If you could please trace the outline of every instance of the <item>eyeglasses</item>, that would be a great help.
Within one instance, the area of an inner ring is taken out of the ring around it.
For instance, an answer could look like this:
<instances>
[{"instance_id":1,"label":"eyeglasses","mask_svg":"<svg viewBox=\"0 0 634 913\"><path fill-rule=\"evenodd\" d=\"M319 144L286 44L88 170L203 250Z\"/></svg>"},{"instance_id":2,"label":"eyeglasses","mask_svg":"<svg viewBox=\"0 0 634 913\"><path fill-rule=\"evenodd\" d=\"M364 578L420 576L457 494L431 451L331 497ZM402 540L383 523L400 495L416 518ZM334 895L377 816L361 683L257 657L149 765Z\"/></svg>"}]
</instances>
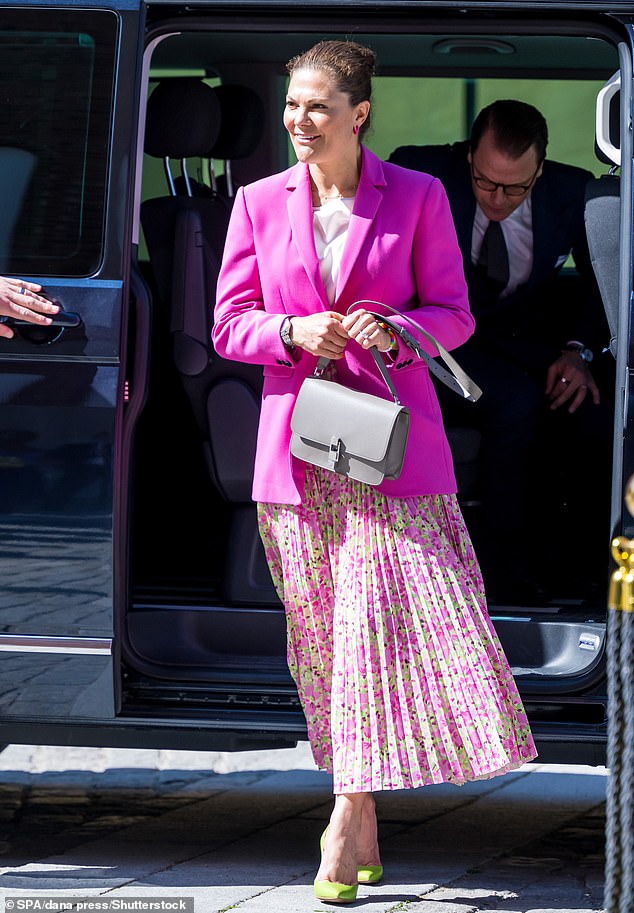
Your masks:
<instances>
[{"instance_id":1,"label":"eyeglasses","mask_svg":"<svg viewBox=\"0 0 634 913\"><path fill-rule=\"evenodd\" d=\"M472 177L474 182L478 188L486 192L494 193L498 188L502 188L504 195L511 197L519 197L525 195L531 188L535 181L541 166L541 162L537 167L528 184L504 184L499 182L495 182L483 176L475 174L472 161L470 164Z\"/></svg>"}]
</instances>

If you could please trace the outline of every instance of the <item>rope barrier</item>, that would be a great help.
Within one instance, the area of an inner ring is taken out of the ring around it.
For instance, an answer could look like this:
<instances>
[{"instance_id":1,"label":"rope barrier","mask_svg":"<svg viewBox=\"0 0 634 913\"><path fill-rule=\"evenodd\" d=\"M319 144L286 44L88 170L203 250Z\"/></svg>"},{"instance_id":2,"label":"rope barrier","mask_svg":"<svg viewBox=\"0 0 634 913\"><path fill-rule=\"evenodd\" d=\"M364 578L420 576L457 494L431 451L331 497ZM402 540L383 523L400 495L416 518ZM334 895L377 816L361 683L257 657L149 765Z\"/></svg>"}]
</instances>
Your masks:
<instances>
[{"instance_id":1,"label":"rope barrier","mask_svg":"<svg viewBox=\"0 0 634 913\"><path fill-rule=\"evenodd\" d=\"M606 817L606 851L604 905L607 913L618 913L622 875L620 788L621 790L623 745L622 741L624 712L622 696L622 682L619 675L621 644L621 626L622 614L616 609L608 612L607 633L608 714L608 742L607 761L609 773L607 788Z\"/></svg>"},{"instance_id":2,"label":"rope barrier","mask_svg":"<svg viewBox=\"0 0 634 913\"><path fill-rule=\"evenodd\" d=\"M608 601L607 645L608 697L608 749L607 762L610 773L608 783L606 819L606 859L604 905L607 913L634 913L634 632L634 541L620 536L612 542L612 554L618 566L612 575Z\"/></svg>"}]
</instances>

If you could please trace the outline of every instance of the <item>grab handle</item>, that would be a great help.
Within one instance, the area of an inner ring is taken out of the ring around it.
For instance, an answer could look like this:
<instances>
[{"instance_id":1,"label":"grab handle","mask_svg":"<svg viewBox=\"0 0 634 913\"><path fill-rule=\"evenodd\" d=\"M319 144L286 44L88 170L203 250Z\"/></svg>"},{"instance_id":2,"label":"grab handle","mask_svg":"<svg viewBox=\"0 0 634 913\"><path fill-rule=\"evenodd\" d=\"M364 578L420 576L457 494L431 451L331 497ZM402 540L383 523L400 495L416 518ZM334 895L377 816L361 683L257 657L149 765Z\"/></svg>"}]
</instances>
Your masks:
<instances>
[{"instance_id":1,"label":"grab handle","mask_svg":"<svg viewBox=\"0 0 634 913\"><path fill-rule=\"evenodd\" d=\"M621 81L620 72L616 72L605 84L597 94L595 131L597 147L610 162L617 166L621 166L621 149L614 145L612 135L615 122L613 104L621 90Z\"/></svg>"}]
</instances>

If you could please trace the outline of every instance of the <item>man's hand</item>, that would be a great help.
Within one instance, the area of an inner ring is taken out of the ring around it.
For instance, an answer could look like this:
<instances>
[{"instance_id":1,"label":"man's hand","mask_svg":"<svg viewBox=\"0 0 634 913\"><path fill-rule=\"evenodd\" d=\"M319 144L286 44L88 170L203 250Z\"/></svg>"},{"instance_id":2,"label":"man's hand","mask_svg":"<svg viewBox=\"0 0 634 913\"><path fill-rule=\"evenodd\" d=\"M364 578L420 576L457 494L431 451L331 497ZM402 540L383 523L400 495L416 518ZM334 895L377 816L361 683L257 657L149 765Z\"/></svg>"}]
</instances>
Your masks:
<instances>
[{"instance_id":1,"label":"man's hand","mask_svg":"<svg viewBox=\"0 0 634 913\"><path fill-rule=\"evenodd\" d=\"M568 412L572 414L576 411L589 393L595 405L599 405L600 397L598 388L586 363L577 352L563 352L560 356L550 367L547 373L546 394L551 400L551 409L555 410L568 402Z\"/></svg>"},{"instance_id":2,"label":"man's hand","mask_svg":"<svg viewBox=\"0 0 634 913\"><path fill-rule=\"evenodd\" d=\"M291 317L291 335L293 344L318 357L324 357L334 360L341 359L349 337L347 332L342 325L343 315L332 311L318 313L303 317Z\"/></svg>"},{"instance_id":3,"label":"man's hand","mask_svg":"<svg viewBox=\"0 0 634 913\"><path fill-rule=\"evenodd\" d=\"M10 317L41 325L49 325L51 321L50 317L45 315L54 315L59 311L59 307L37 293L41 290L41 285L14 278L0 277L0 316ZM13 330L7 325L0 323L0 337L12 338L14 334Z\"/></svg>"}]
</instances>

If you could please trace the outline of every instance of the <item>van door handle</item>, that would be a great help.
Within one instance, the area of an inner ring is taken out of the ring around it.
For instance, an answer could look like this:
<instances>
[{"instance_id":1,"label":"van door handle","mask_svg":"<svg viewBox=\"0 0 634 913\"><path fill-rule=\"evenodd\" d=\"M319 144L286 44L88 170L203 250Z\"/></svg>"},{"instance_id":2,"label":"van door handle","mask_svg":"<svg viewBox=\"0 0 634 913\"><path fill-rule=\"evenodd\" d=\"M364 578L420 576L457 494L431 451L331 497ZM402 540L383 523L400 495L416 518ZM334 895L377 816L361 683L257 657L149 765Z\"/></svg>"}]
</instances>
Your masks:
<instances>
[{"instance_id":1,"label":"van door handle","mask_svg":"<svg viewBox=\"0 0 634 913\"><path fill-rule=\"evenodd\" d=\"M83 324L81 316L75 312L60 310L56 315L50 315L51 323L45 325L33 323L25 320L11 317L1 317L0 321L17 331L18 336L25 341L37 346L46 346L56 342L63 338L65 331L70 328L77 328Z\"/></svg>"},{"instance_id":2,"label":"van door handle","mask_svg":"<svg viewBox=\"0 0 634 913\"><path fill-rule=\"evenodd\" d=\"M79 327L82 323L82 318L78 313L69 311L60 310L56 315L45 315L51 317L51 322L45 326L57 326L65 328L70 327ZM11 327L28 327L43 326L28 321L12 317L2 316L0 319L0 323L6 324Z\"/></svg>"}]
</instances>

